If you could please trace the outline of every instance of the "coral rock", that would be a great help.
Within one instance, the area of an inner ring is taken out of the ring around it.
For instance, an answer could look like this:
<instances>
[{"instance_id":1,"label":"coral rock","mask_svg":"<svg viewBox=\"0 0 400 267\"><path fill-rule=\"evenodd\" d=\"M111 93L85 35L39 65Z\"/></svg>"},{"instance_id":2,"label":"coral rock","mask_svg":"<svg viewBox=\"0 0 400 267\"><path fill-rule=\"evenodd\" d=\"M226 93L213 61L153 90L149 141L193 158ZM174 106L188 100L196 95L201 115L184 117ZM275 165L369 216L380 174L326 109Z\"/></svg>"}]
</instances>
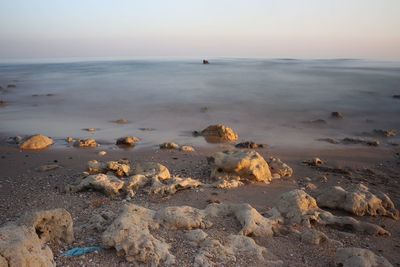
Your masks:
<instances>
[{"instance_id":1,"label":"coral rock","mask_svg":"<svg viewBox=\"0 0 400 267\"><path fill-rule=\"evenodd\" d=\"M339 248L336 253L335 258L335 263L337 266L350 267L392 267L394 266L383 257L378 256L371 251L367 249L358 248L352 247L347 248Z\"/></svg>"},{"instance_id":2,"label":"coral rock","mask_svg":"<svg viewBox=\"0 0 400 267\"><path fill-rule=\"evenodd\" d=\"M293 174L293 169L285 163L280 160L279 158L275 158L271 157L268 163L271 171L272 175L277 174L281 177L291 177Z\"/></svg>"},{"instance_id":3,"label":"coral rock","mask_svg":"<svg viewBox=\"0 0 400 267\"><path fill-rule=\"evenodd\" d=\"M46 136L42 135L38 134L40 135L35 135L30 137L21 144L20 147L21 149L32 150L37 150L46 148L54 143L52 139Z\"/></svg>"},{"instance_id":4,"label":"coral rock","mask_svg":"<svg viewBox=\"0 0 400 267\"><path fill-rule=\"evenodd\" d=\"M89 138L87 139L82 139L75 141L74 146L82 148L90 148L97 147L97 143L95 139Z\"/></svg>"},{"instance_id":5,"label":"coral rock","mask_svg":"<svg viewBox=\"0 0 400 267\"><path fill-rule=\"evenodd\" d=\"M228 142L235 141L238 139L238 135L230 128L226 126L219 124L217 125L213 125L209 126L201 132L201 135L204 136L207 141L213 143Z\"/></svg>"}]
</instances>

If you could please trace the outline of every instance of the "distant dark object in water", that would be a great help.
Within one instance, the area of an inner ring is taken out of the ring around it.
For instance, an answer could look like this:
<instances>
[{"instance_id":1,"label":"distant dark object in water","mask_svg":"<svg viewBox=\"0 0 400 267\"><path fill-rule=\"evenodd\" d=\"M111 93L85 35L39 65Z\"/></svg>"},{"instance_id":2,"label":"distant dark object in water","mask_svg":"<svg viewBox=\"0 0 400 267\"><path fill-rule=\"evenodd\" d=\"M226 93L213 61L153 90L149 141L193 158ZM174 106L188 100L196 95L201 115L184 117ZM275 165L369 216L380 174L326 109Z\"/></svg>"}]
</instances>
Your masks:
<instances>
[{"instance_id":1,"label":"distant dark object in water","mask_svg":"<svg viewBox=\"0 0 400 267\"><path fill-rule=\"evenodd\" d=\"M201 136L201 132L197 131L193 131L192 134L195 138L196 137Z\"/></svg>"},{"instance_id":2,"label":"distant dark object in water","mask_svg":"<svg viewBox=\"0 0 400 267\"><path fill-rule=\"evenodd\" d=\"M400 99L400 95L393 95L392 97L396 99Z\"/></svg>"},{"instance_id":3,"label":"distant dark object in water","mask_svg":"<svg viewBox=\"0 0 400 267\"><path fill-rule=\"evenodd\" d=\"M330 138L320 138L322 139L317 139L318 141L322 141L327 142L333 144L339 144L340 142L334 139Z\"/></svg>"},{"instance_id":4,"label":"distant dark object in water","mask_svg":"<svg viewBox=\"0 0 400 267\"><path fill-rule=\"evenodd\" d=\"M8 83L7 88L15 88L16 86L16 84L9 84Z\"/></svg>"},{"instance_id":5,"label":"distant dark object in water","mask_svg":"<svg viewBox=\"0 0 400 267\"><path fill-rule=\"evenodd\" d=\"M202 111L204 113L208 111L210 109L207 107L201 107L200 111L201 109L201 113Z\"/></svg>"},{"instance_id":6,"label":"distant dark object in water","mask_svg":"<svg viewBox=\"0 0 400 267\"><path fill-rule=\"evenodd\" d=\"M139 130L144 131L154 131L157 129L153 128L139 128Z\"/></svg>"},{"instance_id":7,"label":"distant dark object in water","mask_svg":"<svg viewBox=\"0 0 400 267\"><path fill-rule=\"evenodd\" d=\"M331 115L332 118L341 119L343 118L343 115L339 112L332 112Z\"/></svg>"},{"instance_id":8,"label":"distant dark object in water","mask_svg":"<svg viewBox=\"0 0 400 267\"><path fill-rule=\"evenodd\" d=\"M345 144L360 144L370 146L379 146L379 141L377 140L358 139L356 138L344 138L343 140L342 138L342 143Z\"/></svg>"},{"instance_id":9,"label":"distant dark object in water","mask_svg":"<svg viewBox=\"0 0 400 267\"><path fill-rule=\"evenodd\" d=\"M242 142L235 145L236 148L245 148L249 149L264 148L264 145L262 144L256 144L255 142L251 141L245 141L247 142Z\"/></svg>"},{"instance_id":10,"label":"distant dark object in water","mask_svg":"<svg viewBox=\"0 0 400 267\"><path fill-rule=\"evenodd\" d=\"M117 124L126 124L130 123L130 121L126 119L122 118L123 119L118 119L111 122L113 122Z\"/></svg>"},{"instance_id":11,"label":"distant dark object in water","mask_svg":"<svg viewBox=\"0 0 400 267\"><path fill-rule=\"evenodd\" d=\"M207 60L203 60L203 64L209 64L209 61Z\"/></svg>"},{"instance_id":12,"label":"distant dark object in water","mask_svg":"<svg viewBox=\"0 0 400 267\"><path fill-rule=\"evenodd\" d=\"M3 107L7 105L7 102L3 100L0 100L0 107Z\"/></svg>"}]
</instances>

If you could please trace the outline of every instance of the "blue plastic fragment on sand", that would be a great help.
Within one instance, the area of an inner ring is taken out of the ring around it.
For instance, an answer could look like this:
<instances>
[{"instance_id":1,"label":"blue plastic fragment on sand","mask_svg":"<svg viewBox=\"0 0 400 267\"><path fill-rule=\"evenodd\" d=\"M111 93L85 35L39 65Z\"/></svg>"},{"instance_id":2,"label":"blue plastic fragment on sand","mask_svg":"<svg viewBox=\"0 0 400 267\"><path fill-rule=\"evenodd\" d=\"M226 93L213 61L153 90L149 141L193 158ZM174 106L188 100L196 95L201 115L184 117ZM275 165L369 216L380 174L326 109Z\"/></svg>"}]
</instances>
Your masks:
<instances>
[{"instance_id":1,"label":"blue plastic fragment on sand","mask_svg":"<svg viewBox=\"0 0 400 267\"><path fill-rule=\"evenodd\" d=\"M69 250L64 253L63 252L63 256L72 257L76 256L80 256L86 254L101 250L102 248L99 246L94 246L90 247L79 247L73 248Z\"/></svg>"}]
</instances>

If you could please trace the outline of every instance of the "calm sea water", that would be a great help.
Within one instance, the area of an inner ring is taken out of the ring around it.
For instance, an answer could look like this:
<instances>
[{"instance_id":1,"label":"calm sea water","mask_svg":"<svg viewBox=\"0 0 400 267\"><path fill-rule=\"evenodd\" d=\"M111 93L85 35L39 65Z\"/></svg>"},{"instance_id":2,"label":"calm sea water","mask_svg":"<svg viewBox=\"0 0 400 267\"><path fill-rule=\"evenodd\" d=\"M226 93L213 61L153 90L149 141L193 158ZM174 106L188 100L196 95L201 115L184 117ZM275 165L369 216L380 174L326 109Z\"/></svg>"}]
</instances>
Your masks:
<instances>
[{"instance_id":1,"label":"calm sea water","mask_svg":"<svg viewBox=\"0 0 400 267\"><path fill-rule=\"evenodd\" d=\"M0 109L0 134L6 135L42 133L61 140L67 136L82 137L92 136L104 142L113 142L118 137L129 135L141 137L144 145L152 145L167 141L175 141L183 144L206 145L205 140L191 137L191 130L199 130L213 123L224 123L234 128L243 140L251 140L277 146L314 146L323 145L315 139L327 137L340 138L379 128L392 128L400 130L400 100L391 97L395 94L400 94L400 62L374 62L358 60L297 60L287 59L265 60L213 59L209 65L204 65L198 60L141 60L40 63L0 64L0 85L4 88L9 84L16 83L16 88L3 89L0 98L10 104ZM333 111L340 111L346 117L342 120L332 120L329 115ZM314 125L303 122L318 119L326 119L327 125ZM130 124L120 125L110 122L120 118L131 120ZM92 134L81 130L92 126L101 129ZM154 128L156 131L142 131L138 128Z\"/></svg>"}]
</instances>

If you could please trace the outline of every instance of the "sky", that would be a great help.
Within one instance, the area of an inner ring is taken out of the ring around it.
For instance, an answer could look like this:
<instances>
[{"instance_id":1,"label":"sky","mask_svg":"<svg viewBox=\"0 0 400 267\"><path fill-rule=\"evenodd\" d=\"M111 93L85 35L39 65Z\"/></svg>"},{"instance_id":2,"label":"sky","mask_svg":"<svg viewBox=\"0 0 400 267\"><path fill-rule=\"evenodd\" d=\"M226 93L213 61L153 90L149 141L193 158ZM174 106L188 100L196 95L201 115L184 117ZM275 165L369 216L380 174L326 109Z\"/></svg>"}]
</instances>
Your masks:
<instances>
[{"instance_id":1,"label":"sky","mask_svg":"<svg viewBox=\"0 0 400 267\"><path fill-rule=\"evenodd\" d=\"M131 58L154 57L203 57L310 58L354 58L400 60L400 0L229 0L28 0L0 0L0 59L91 57L127 57Z\"/></svg>"}]
</instances>

